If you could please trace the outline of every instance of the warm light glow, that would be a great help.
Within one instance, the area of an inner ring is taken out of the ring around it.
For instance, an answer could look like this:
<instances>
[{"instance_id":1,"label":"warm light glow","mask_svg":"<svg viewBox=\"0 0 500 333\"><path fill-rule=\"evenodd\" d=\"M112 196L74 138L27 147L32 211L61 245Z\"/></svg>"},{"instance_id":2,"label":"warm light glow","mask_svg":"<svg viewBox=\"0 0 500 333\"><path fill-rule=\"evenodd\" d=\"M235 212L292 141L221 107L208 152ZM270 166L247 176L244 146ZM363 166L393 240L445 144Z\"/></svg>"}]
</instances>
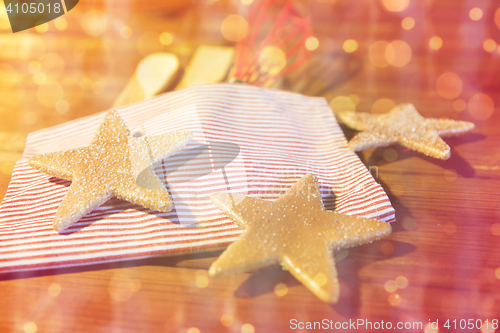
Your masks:
<instances>
[{"instance_id":1,"label":"warm light glow","mask_svg":"<svg viewBox=\"0 0 500 333\"><path fill-rule=\"evenodd\" d=\"M67 113L69 109L69 104L68 102L64 100L61 100L56 103L55 108L58 113L63 114Z\"/></svg>"},{"instance_id":2,"label":"warm light glow","mask_svg":"<svg viewBox=\"0 0 500 333\"><path fill-rule=\"evenodd\" d=\"M173 36L171 33L167 32L164 32L160 34L159 39L160 43L164 45L170 45L173 41Z\"/></svg>"},{"instance_id":3,"label":"warm light glow","mask_svg":"<svg viewBox=\"0 0 500 333\"><path fill-rule=\"evenodd\" d=\"M435 327L439 327L434 323L429 323L425 326L424 331L424 333L438 333L439 329Z\"/></svg>"},{"instance_id":4,"label":"warm light glow","mask_svg":"<svg viewBox=\"0 0 500 333\"><path fill-rule=\"evenodd\" d=\"M241 0L242 4L248 5L252 4L254 0Z\"/></svg>"},{"instance_id":5,"label":"warm light glow","mask_svg":"<svg viewBox=\"0 0 500 333\"><path fill-rule=\"evenodd\" d=\"M40 37L32 35L24 35L20 37L21 41L18 52L21 59L26 60L34 60L38 58L45 53L45 44L44 40Z\"/></svg>"},{"instance_id":6,"label":"warm light glow","mask_svg":"<svg viewBox=\"0 0 500 333\"><path fill-rule=\"evenodd\" d=\"M200 333L200 330L199 329L195 327L192 327L188 329L186 333Z\"/></svg>"},{"instance_id":7,"label":"warm light glow","mask_svg":"<svg viewBox=\"0 0 500 333\"><path fill-rule=\"evenodd\" d=\"M254 326L248 323L247 323L243 325L242 325L241 329L241 333L254 333L255 331L255 330Z\"/></svg>"},{"instance_id":8,"label":"warm light glow","mask_svg":"<svg viewBox=\"0 0 500 333\"><path fill-rule=\"evenodd\" d=\"M195 283L198 288L203 288L207 287L209 283L209 279L206 271L204 270L197 270L196 272Z\"/></svg>"},{"instance_id":9,"label":"warm light glow","mask_svg":"<svg viewBox=\"0 0 500 333\"><path fill-rule=\"evenodd\" d=\"M52 283L48 288L48 292L50 296L55 297L56 297L60 294L62 289L60 285L56 283Z\"/></svg>"},{"instance_id":10,"label":"warm light glow","mask_svg":"<svg viewBox=\"0 0 500 333\"><path fill-rule=\"evenodd\" d=\"M500 279L500 267L495 270L495 275L497 279Z\"/></svg>"},{"instance_id":11,"label":"warm light glow","mask_svg":"<svg viewBox=\"0 0 500 333\"><path fill-rule=\"evenodd\" d=\"M33 82L38 85L42 85L46 83L47 81L47 77L45 73L40 72L33 74Z\"/></svg>"},{"instance_id":12,"label":"warm light glow","mask_svg":"<svg viewBox=\"0 0 500 333\"><path fill-rule=\"evenodd\" d=\"M360 97L358 95L354 94L350 94L348 97L354 104L356 107L360 102Z\"/></svg>"},{"instance_id":13,"label":"warm light glow","mask_svg":"<svg viewBox=\"0 0 500 333\"><path fill-rule=\"evenodd\" d=\"M483 15L483 11L479 8L477 7L473 7L469 12L469 16L471 20L476 21L477 21L481 19Z\"/></svg>"},{"instance_id":14,"label":"warm light glow","mask_svg":"<svg viewBox=\"0 0 500 333\"><path fill-rule=\"evenodd\" d=\"M496 10L494 20L497 27L500 29L500 7Z\"/></svg>"},{"instance_id":15,"label":"warm light glow","mask_svg":"<svg viewBox=\"0 0 500 333\"><path fill-rule=\"evenodd\" d=\"M399 305L401 301L401 297L397 294L391 294L390 296L389 294L388 300L391 306L395 306Z\"/></svg>"},{"instance_id":16,"label":"warm light glow","mask_svg":"<svg viewBox=\"0 0 500 333\"><path fill-rule=\"evenodd\" d=\"M62 74L64 70L65 63L59 54L55 53L47 53L40 57L39 60L41 66L41 70L50 78L55 79L59 78Z\"/></svg>"},{"instance_id":17,"label":"warm light glow","mask_svg":"<svg viewBox=\"0 0 500 333\"><path fill-rule=\"evenodd\" d=\"M305 44L306 49L310 50L308 51L313 51L317 49L319 46L319 40L315 37L311 36L306 39Z\"/></svg>"},{"instance_id":18,"label":"warm light glow","mask_svg":"<svg viewBox=\"0 0 500 333\"><path fill-rule=\"evenodd\" d=\"M386 113L388 112L396 106L396 104L393 100L386 98L381 98L372 104L371 111L373 113L379 114L382 113Z\"/></svg>"},{"instance_id":19,"label":"warm light glow","mask_svg":"<svg viewBox=\"0 0 500 333\"><path fill-rule=\"evenodd\" d=\"M444 223L443 230L447 235L451 235L455 234L457 230L457 226L453 223L451 222L449 222L445 224Z\"/></svg>"},{"instance_id":20,"label":"warm light glow","mask_svg":"<svg viewBox=\"0 0 500 333\"><path fill-rule=\"evenodd\" d=\"M274 294L279 297L281 297L285 296L288 292L288 287L283 283L278 283L274 288Z\"/></svg>"},{"instance_id":21,"label":"warm light glow","mask_svg":"<svg viewBox=\"0 0 500 333\"><path fill-rule=\"evenodd\" d=\"M28 111L23 114L23 121L25 124L30 126L36 124L37 120L38 122L38 117L36 113L32 111Z\"/></svg>"},{"instance_id":22,"label":"warm light glow","mask_svg":"<svg viewBox=\"0 0 500 333\"><path fill-rule=\"evenodd\" d=\"M101 12L97 10L89 10L82 16L80 24L82 28L85 33L92 37L98 37L106 31L108 23L107 17Z\"/></svg>"},{"instance_id":23,"label":"warm light glow","mask_svg":"<svg viewBox=\"0 0 500 333\"><path fill-rule=\"evenodd\" d=\"M129 39L131 38L133 34L133 30L128 26L123 26L120 30L120 36L125 39Z\"/></svg>"},{"instance_id":24,"label":"warm light glow","mask_svg":"<svg viewBox=\"0 0 500 333\"><path fill-rule=\"evenodd\" d=\"M319 273L315 275L314 280L314 281L317 285L321 287L325 285L327 282L327 277L323 273Z\"/></svg>"},{"instance_id":25,"label":"warm light glow","mask_svg":"<svg viewBox=\"0 0 500 333\"><path fill-rule=\"evenodd\" d=\"M482 324L481 329L481 333L493 333L497 330L493 327L493 323L490 321L487 320ZM497 325L494 326L497 327Z\"/></svg>"},{"instance_id":26,"label":"warm light glow","mask_svg":"<svg viewBox=\"0 0 500 333\"><path fill-rule=\"evenodd\" d=\"M390 241L384 241L381 245L381 252L386 255L389 255L393 253L394 251L394 246L392 242Z\"/></svg>"},{"instance_id":27,"label":"warm light glow","mask_svg":"<svg viewBox=\"0 0 500 333\"><path fill-rule=\"evenodd\" d=\"M0 171L4 174L8 176L11 176L14 166L15 166L14 163L6 162L1 164L0 165Z\"/></svg>"},{"instance_id":28,"label":"warm light glow","mask_svg":"<svg viewBox=\"0 0 500 333\"><path fill-rule=\"evenodd\" d=\"M405 217L402 222L403 228L408 231L416 229L417 225L416 226L416 222L413 218L409 217Z\"/></svg>"},{"instance_id":29,"label":"warm light glow","mask_svg":"<svg viewBox=\"0 0 500 333\"><path fill-rule=\"evenodd\" d=\"M246 20L242 16L236 15L229 15L222 21L221 26L221 32L224 37L228 40L233 42L237 42L241 40L247 36L248 30L248 24Z\"/></svg>"},{"instance_id":30,"label":"warm light glow","mask_svg":"<svg viewBox=\"0 0 500 333\"><path fill-rule=\"evenodd\" d=\"M468 108L469 112L474 119L481 120L485 120L489 118L493 114L494 110L494 103L492 99L489 95L482 93L478 93L471 97L468 104Z\"/></svg>"},{"instance_id":31,"label":"warm light glow","mask_svg":"<svg viewBox=\"0 0 500 333\"><path fill-rule=\"evenodd\" d=\"M462 99L458 99L453 102L453 109L458 112L460 112L464 111L467 105L465 101Z\"/></svg>"},{"instance_id":32,"label":"warm light glow","mask_svg":"<svg viewBox=\"0 0 500 333\"><path fill-rule=\"evenodd\" d=\"M439 95L444 98L449 99L455 99L461 94L463 85L462 81L458 75L454 73L450 72L442 73L438 78L436 82L436 88Z\"/></svg>"},{"instance_id":33,"label":"warm light glow","mask_svg":"<svg viewBox=\"0 0 500 333\"><path fill-rule=\"evenodd\" d=\"M234 321L234 317L230 314L225 314L221 316L221 324L226 327L228 327L232 325Z\"/></svg>"},{"instance_id":34,"label":"warm light glow","mask_svg":"<svg viewBox=\"0 0 500 333\"><path fill-rule=\"evenodd\" d=\"M395 280L396 283L398 288L403 289L407 287L408 285L408 279L404 276L398 276Z\"/></svg>"},{"instance_id":35,"label":"warm light glow","mask_svg":"<svg viewBox=\"0 0 500 333\"><path fill-rule=\"evenodd\" d=\"M265 46L260 52L258 60L262 71L271 75L276 75L280 73L286 66L287 62L285 53L280 49L276 47L272 46Z\"/></svg>"},{"instance_id":36,"label":"warm light glow","mask_svg":"<svg viewBox=\"0 0 500 333\"><path fill-rule=\"evenodd\" d=\"M443 43L443 41L441 37L437 36L433 36L429 41L429 47L434 50L438 50L442 47Z\"/></svg>"},{"instance_id":37,"label":"warm light glow","mask_svg":"<svg viewBox=\"0 0 500 333\"><path fill-rule=\"evenodd\" d=\"M492 234L496 236L500 236L500 223L495 223L491 225L490 230Z\"/></svg>"},{"instance_id":38,"label":"warm light glow","mask_svg":"<svg viewBox=\"0 0 500 333\"><path fill-rule=\"evenodd\" d=\"M396 150L392 148L386 148L383 153L383 156L386 161L391 162L396 161L398 157L398 154Z\"/></svg>"},{"instance_id":39,"label":"warm light glow","mask_svg":"<svg viewBox=\"0 0 500 333\"><path fill-rule=\"evenodd\" d=\"M330 104L331 110L335 113L342 111L354 111L356 106L352 99L346 96L338 96L331 100Z\"/></svg>"},{"instance_id":40,"label":"warm light glow","mask_svg":"<svg viewBox=\"0 0 500 333\"><path fill-rule=\"evenodd\" d=\"M54 25L57 30L62 31L66 29L68 25L66 19L62 17L60 17L54 20Z\"/></svg>"},{"instance_id":41,"label":"warm light glow","mask_svg":"<svg viewBox=\"0 0 500 333\"><path fill-rule=\"evenodd\" d=\"M37 94L37 98L40 104L46 107L50 107L50 108L54 107L59 100L63 99L64 91L62 87L58 82L54 81L48 81L38 87Z\"/></svg>"},{"instance_id":42,"label":"warm light glow","mask_svg":"<svg viewBox=\"0 0 500 333\"><path fill-rule=\"evenodd\" d=\"M143 33L139 38L137 43L137 47L140 53L144 56L146 56L150 54L155 52L159 52L163 50L163 46L160 42L159 38L159 34L157 32L150 31Z\"/></svg>"},{"instance_id":43,"label":"warm light glow","mask_svg":"<svg viewBox=\"0 0 500 333\"><path fill-rule=\"evenodd\" d=\"M356 40L352 39L347 39L349 40L344 41L343 46L343 50L348 53L352 53L356 51L358 48L358 43Z\"/></svg>"},{"instance_id":44,"label":"warm light glow","mask_svg":"<svg viewBox=\"0 0 500 333\"><path fill-rule=\"evenodd\" d=\"M37 332L37 325L33 322L26 322L23 328L25 333L33 333Z\"/></svg>"},{"instance_id":45,"label":"warm light glow","mask_svg":"<svg viewBox=\"0 0 500 333\"><path fill-rule=\"evenodd\" d=\"M109 282L108 290L109 294L114 301L120 302L124 302L131 298L134 292L131 288L131 284L132 280L130 278L121 276L116 272L112 277Z\"/></svg>"},{"instance_id":46,"label":"warm light glow","mask_svg":"<svg viewBox=\"0 0 500 333\"><path fill-rule=\"evenodd\" d=\"M49 25L48 23L45 23L35 26L35 30L39 33L44 33L48 31L49 29Z\"/></svg>"},{"instance_id":47,"label":"warm light glow","mask_svg":"<svg viewBox=\"0 0 500 333\"><path fill-rule=\"evenodd\" d=\"M393 280L387 280L384 285L384 288L387 292L391 293L395 292L398 288L398 287L395 281Z\"/></svg>"},{"instance_id":48,"label":"warm light glow","mask_svg":"<svg viewBox=\"0 0 500 333\"><path fill-rule=\"evenodd\" d=\"M384 7L387 11L394 12L401 12L405 10L408 6L409 4L409 0L381 0L382 3Z\"/></svg>"},{"instance_id":49,"label":"warm light glow","mask_svg":"<svg viewBox=\"0 0 500 333\"><path fill-rule=\"evenodd\" d=\"M387 45L385 52L385 56L388 63L394 66L398 67L402 67L406 65L411 61L412 55L412 51L410 46L405 42L401 40L396 40Z\"/></svg>"},{"instance_id":50,"label":"warm light glow","mask_svg":"<svg viewBox=\"0 0 500 333\"><path fill-rule=\"evenodd\" d=\"M142 286L142 284L140 280L136 279L133 279L129 281L129 285L128 286L131 291L136 292L140 290Z\"/></svg>"},{"instance_id":51,"label":"warm light glow","mask_svg":"<svg viewBox=\"0 0 500 333\"><path fill-rule=\"evenodd\" d=\"M390 64L387 62L385 54L387 46L389 45L389 43L385 41L379 40L380 41L376 41L370 45L368 52L368 57L371 63L376 66L381 68L386 67Z\"/></svg>"},{"instance_id":52,"label":"warm light glow","mask_svg":"<svg viewBox=\"0 0 500 333\"><path fill-rule=\"evenodd\" d=\"M484 50L488 52L492 52L496 50L497 48L497 43L492 39L488 39L483 42L483 46Z\"/></svg>"},{"instance_id":53,"label":"warm light glow","mask_svg":"<svg viewBox=\"0 0 500 333\"><path fill-rule=\"evenodd\" d=\"M415 25L415 20L411 17L406 17L402 20L401 24L402 28L406 30L411 30Z\"/></svg>"}]
</instances>

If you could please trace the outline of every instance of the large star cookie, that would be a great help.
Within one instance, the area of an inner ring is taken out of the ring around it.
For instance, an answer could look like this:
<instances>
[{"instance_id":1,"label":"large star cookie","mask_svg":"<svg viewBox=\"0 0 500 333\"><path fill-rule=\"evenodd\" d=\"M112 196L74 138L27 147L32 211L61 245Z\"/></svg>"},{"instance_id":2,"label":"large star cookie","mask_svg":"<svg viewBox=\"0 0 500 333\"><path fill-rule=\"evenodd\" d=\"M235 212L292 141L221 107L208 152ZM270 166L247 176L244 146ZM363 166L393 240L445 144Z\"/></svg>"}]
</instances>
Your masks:
<instances>
[{"instance_id":1,"label":"large star cookie","mask_svg":"<svg viewBox=\"0 0 500 333\"><path fill-rule=\"evenodd\" d=\"M376 220L347 215L325 210L322 201L316 177L312 174L307 174L296 183L282 196L273 202L231 193L216 193L209 196L215 205L221 210L243 230L242 235L224 251L220 257L209 268L209 276L222 276L240 273L279 263L324 302L337 302L339 295L339 287L333 254L336 250L363 244L386 237L391 233L391 226L387 223Z\"/></svg>"},{"instance_id":2,"label":"large star cookie","mask_svg":"<svg viewBox=\"0 0 500 333\"><path fill-rule=\"evenodd\" d=\"M106 115L90 145L81 148L44 154L30 158L28 163L32 167L55 177L64 179L72 182L56 213L53 223L54 229L59 232L67 228L113 196L145 207L163 212L170 211L173 207L172 201L165 187L152 168L154 164L178 151L192 140L192 133L188 131L170 133L148 137L133 138L116 111L111 110Z\"/></svg>"},{"instance_id":3,"label":"large star cookie","mask_svg":"<svg viewBox=\"0 0 500 333\"><path fill-rule=\"evenodd\" d=\"M354 129L362 132L355 135L349 142L349 148L355 151L371 148L384 147L395 143L399 143L404 146L422 153L426 155L445 160L450 157L450 147L442 140L440 136L445 136L458 135L474 129L474 124L466 121L457 121L449 119L423 118L418 112L412 104L400 104L386 114L376 115L362 112L344 111L336 113L339 120Z\"/></svg>"}]
</instances>

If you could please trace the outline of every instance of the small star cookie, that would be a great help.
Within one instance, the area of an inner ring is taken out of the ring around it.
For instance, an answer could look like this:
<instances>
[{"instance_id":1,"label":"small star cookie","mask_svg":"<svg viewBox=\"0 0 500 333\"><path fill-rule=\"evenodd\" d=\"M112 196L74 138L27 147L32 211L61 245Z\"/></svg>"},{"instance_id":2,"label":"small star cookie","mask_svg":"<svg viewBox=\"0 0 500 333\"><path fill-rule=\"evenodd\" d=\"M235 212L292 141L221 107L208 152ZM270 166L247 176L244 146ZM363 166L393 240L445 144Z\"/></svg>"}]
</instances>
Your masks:
<instances>
[{"instance_id":1,"label":"small star cookie","mask_svg":"<svg viewBox=\"0 0 500 333\"><path fill-rule=\"evenodd\" d=\"M192 133L188 131L170 133L148 137L133 138L116 111L111 110L106 115L90 145L81 148L44 154L30 158L28 163L31 167L55 177L67 180L72 182L57 211L53 223L54 229L60 232L77 222L81 218L112 197L116 197L145 207L163 212L169 212L173 207L173 203L164 185L155 173L152 167L156 163L180 150L192 140Z\"/></svg>"},{"instance_id":2,"label":"small star cookie","mask_svg":"<svg viewBox=\"0 0 500 333\"><path fill-rule=\"evenodd\" d=\"M342 214L324 209L316 176L308 173L296 183L282 196L273 202L231 193L215 193L210 196L213 203L243 230L242 235L224 251L209 269L209 276L223 276L240 273L279 263L323 301L335 303L339 296L339 284L332 251L364 244L386 237L391 233L391 226L387 223L376 220Z\"/></svg>"},{"instance_id":3,"label":"small star cookie","mask_svg":"<svg viewBox=\"0 0 500 333\"><path fill-rule=\"evenodd\" d=\"M473 129L475 125L471 122L446 119L426 118L422 117L412 104L400 104L386 114L376 115L363 112L343 111L336 113L339 120L354 129L362 132L357 134L350 140L348 145L351 150L358 151L370 148L384 147L395 143L399 143L404 146L432 157L445 160L450 157L450 147L442 140L440 136L444 136L459 135Z\"/></svg>"}]
</instances>

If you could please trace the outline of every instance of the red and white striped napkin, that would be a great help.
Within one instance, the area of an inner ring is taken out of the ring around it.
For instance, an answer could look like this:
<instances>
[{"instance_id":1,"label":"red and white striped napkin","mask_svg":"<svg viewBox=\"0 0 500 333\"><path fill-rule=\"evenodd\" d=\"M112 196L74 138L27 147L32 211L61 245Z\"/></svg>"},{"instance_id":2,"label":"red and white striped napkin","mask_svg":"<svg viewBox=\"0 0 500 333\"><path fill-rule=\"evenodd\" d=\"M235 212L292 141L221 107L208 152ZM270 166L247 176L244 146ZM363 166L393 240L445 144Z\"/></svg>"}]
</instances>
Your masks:
<instances>
[{"instance_id":1,"label":"red and white striped napkin","mask_svg":"<svg viewBox=\"0 0 500 333\"><path fill-rule=\"evenodd\" d=\"M172 131L191 130L194 134L194 141L183 150L156 167L157 174L166 181L168 189L174 201L174 210L168 213L160 213L115 199L110 200L60 235L52 229L52 221L59 204L68 189L69 182L51 177L28 167L27 159L36 154L80 147L89 144L105 114L101 113L29 134L22 160L17 162L5 197L0 207L0 272L7 272L65 267L219 249L234 241L241 231L209 201L209 194L221 191L229 191L271 200L275 199L306 173L315 173L319 179L326 209L335 209L339 212L373 218L391 222L395 220L395 213L386 194L354 153L348 150L346 140L325 100L282 91L264 89L238 84L217 84L191 87L117 109L133 135L153 135Z\"/></svg>"}]
</instances>

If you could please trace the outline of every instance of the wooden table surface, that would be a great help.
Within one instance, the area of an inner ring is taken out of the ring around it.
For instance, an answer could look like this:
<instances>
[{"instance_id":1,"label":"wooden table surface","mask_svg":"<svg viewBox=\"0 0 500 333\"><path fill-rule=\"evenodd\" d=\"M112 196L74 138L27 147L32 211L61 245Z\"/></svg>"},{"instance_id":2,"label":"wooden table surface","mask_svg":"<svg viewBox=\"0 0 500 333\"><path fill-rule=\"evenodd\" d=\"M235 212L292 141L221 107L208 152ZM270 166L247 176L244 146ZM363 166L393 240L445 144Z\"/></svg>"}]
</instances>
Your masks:
<instances>
[{"instance_id":1,"label":"wooden table surface","mask_svg":"<svg viewBox=\"0 0 500 333\"><path fill-rule=\"evenodd\" d=\"M477 126L470 134L446 139L452 150L451 158L443 162L398 146L364 151L359 156L368 167L378 166L377 180L387 192L396 212L393 234L385 240L349 250L337 265L341 286L341 299L336 305L324 304L288 273L276 267L222 279L210 279L207 285L196 283L197 272L208 268L220 252L26 273L0 275L0 332L293 332L293 320L304 323L325 320L339 323L361 320L377 323L419 322L423 325L406 331L435 332L427 323L439 320L439 332L460 331L460 319L500 320L500 214L498 200L500 173L500 110L500 48L496 47L500 39L500 3L493 0L435 0L413 1L397 0L370 1L322 0L296 3L311 19L312 29L319 42L315 55L299 72L286 78L283 88L307 94L327 97L333 109L355 107L357 111L386 112L395 103L411 102L425 116L473 121ZM11 34L2 8L0 21L0 199L6 191L14 163L21 155L27 133L108 109L128 81L140 59L150 53L163 50L178 54L184 67L198 44L235 45L223 37L220 28L223 19L230 14L247 15L249 6L237 0L147 1L82 1L59 21L49 23L47 27ZM158 37L161 32L170 32L174 41L161 45ZM277 296L275 286L280 283L286 285L285 295ZM362 326L343 331L373 331ZM451 329L442 327L449 318ZM348 139L354 133L345 128Z\"/></svg>"}]
</instances>

